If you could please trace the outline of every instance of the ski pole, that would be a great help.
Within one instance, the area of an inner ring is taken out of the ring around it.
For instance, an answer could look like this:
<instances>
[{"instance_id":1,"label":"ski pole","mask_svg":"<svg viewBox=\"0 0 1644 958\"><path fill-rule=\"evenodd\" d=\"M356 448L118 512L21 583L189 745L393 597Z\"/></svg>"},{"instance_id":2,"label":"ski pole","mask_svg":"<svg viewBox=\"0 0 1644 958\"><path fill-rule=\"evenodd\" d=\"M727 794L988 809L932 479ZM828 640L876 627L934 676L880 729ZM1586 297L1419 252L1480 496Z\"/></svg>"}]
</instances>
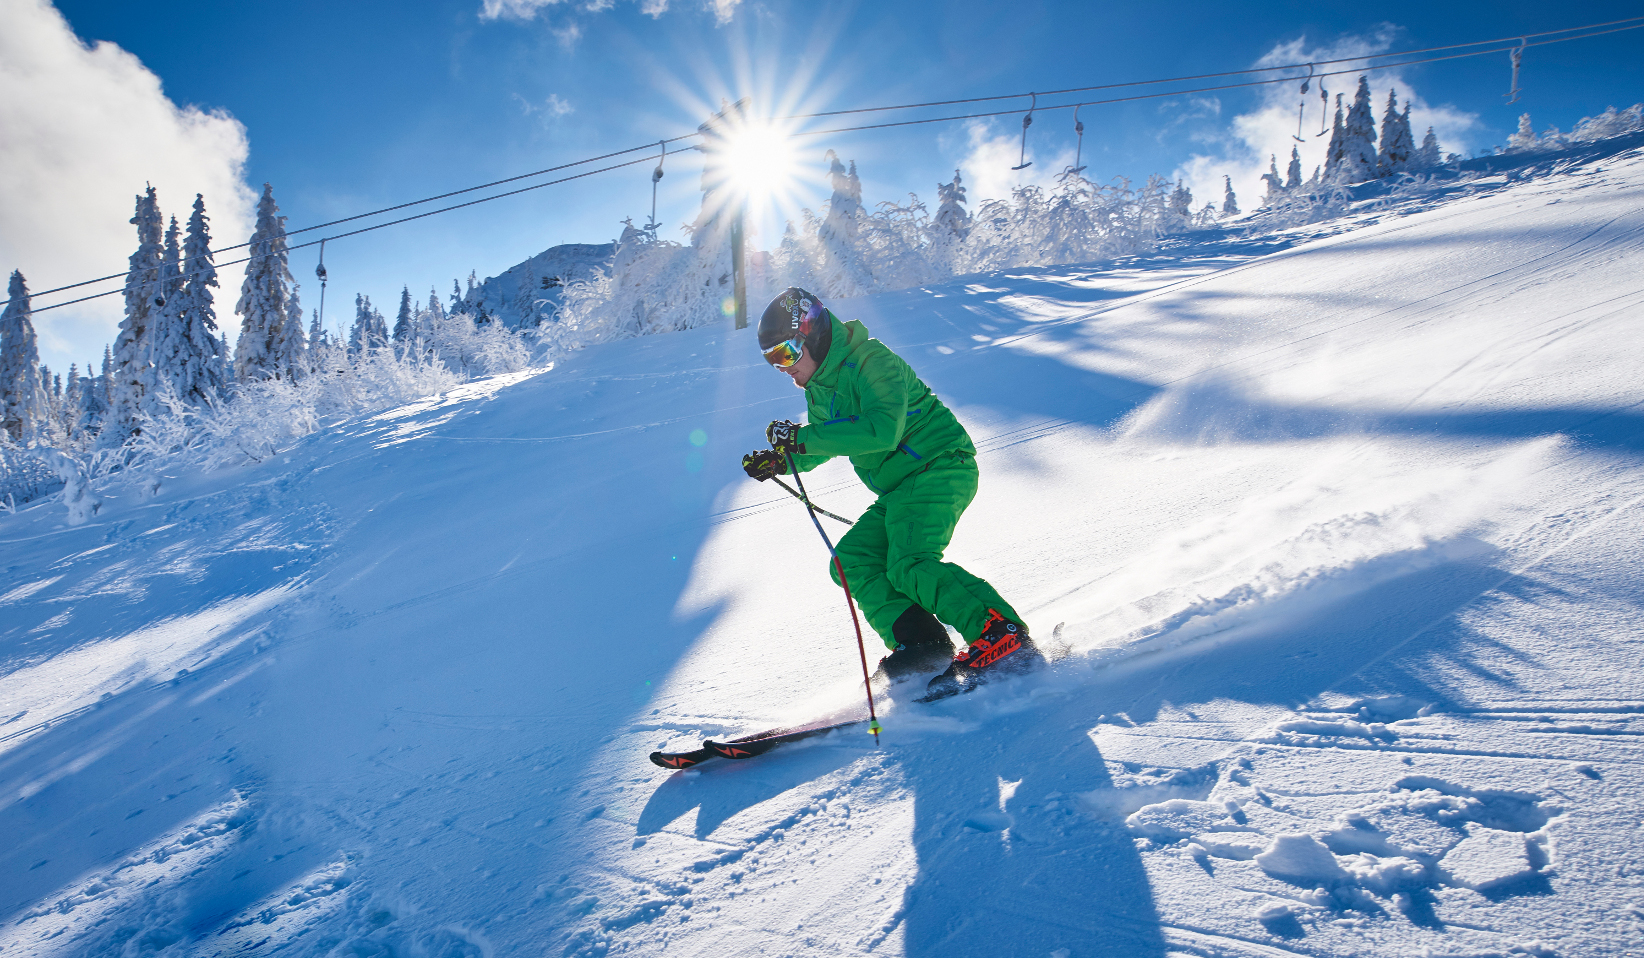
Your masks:
<instances>
[{"instance_id":1,"label":"ski pole","mask_svg":"<svg viewBox=\"0 0 1644 958\"><path fill-rule=\"evenodd\" d=\"M839 516L819 507L814 506L806 496L784 483L776 476L771 477L783 488L815 511L847 525L854 525L853 521Z\"/></svg>"},{"instance_id":2,"label":"ski pole","mask_svg":"<svg viewBox=\"0 0 1644 958\"><path fill-rule=\"evenodd\" d=\"M791 473L799 487L799 497L805 505L814 525L829 551L846 597L857 639L870 717L869 729L878 745L881 727L877 720L871 688L871 679L867 667L865 646L859 621L842 563L833 544L822 528L816 514L816 510L805 495L803 483L790 452L785 452Z\"/></svg>"}]
</instances>

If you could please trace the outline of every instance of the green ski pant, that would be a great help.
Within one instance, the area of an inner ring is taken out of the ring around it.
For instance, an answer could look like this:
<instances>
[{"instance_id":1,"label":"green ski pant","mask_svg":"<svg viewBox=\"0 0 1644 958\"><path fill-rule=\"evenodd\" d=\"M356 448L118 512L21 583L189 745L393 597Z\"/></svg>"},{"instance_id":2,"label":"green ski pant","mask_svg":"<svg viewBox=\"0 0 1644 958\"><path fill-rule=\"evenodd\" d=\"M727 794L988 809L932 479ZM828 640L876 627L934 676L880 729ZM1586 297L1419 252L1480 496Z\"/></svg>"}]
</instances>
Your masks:
<instances>
[{"instance_id":1,"label":"green ski pant","mask_svg":"<svg viewBox=\"0 0 1644 958\"><path fill-rule=\"evenodd\" d=\"M987 582L943 558L959 519L978 489L978 469L972 456L949 453L879 497L835 546L848 579L852 595L873 629L892 650L896 645L891 626L910 606L919 605L959 631L968 644L981 636L991 608L1021 624L1022 619ZM830 573L837 585L840 577L830 561Z\"/></svg>"}]
</instances>

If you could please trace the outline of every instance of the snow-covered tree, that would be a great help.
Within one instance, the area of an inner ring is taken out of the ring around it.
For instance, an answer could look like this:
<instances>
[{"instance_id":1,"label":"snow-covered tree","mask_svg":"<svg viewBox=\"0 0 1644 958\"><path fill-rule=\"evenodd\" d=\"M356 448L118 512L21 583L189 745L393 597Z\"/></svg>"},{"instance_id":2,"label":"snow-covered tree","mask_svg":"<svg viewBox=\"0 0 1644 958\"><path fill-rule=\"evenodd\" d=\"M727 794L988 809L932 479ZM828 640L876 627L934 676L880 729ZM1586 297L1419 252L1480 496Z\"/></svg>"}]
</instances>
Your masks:
<instances>
[{"instance_id":1,"label":"snow-covered tree","mask_svg":"<svg viewBox=\"0 0 1644 958\"><path fill-rule=\"evenodd\" d=\"M136 212L130 222L137 227L139 247L130 257L125 289L125 311L113 349L114 371L111 385L112 427L104 430L103 437L108 444L118 446L139 429L139 417L149 411L149 397L154 388L153 341L158 311L164 301L162 281L164 254L161 217L155 189L151 186L136 201Z\"/></svg>"},{"instance_id":2,"label":"snow-covered tree","mask_svg":"<svg viewBox=\"0 0 1644 958\"><path fill-rule=\"evenodd\" d=\"M956 169L952 183L937 185L939 205L932 224L937 234L948 233L962 237L967 234L970 226L970 215L966 207L966 189L963 185L960 171Z\"/></svg>"},{"instance_id":3,"label":"snow-covered tree","mask_svg":"<svg viewBox=\"0 0 1644 958\"><path fill-rule=\"evenodd\" d=\"M1429 169L1437 166L1444 162L1439 142L1432 127L1429 127L1420 148L1416 152L1412 165L1415 169Z\"/></svg>"},{"instance_id":4,"label":"snow-covered tree","mask_svg":"<svg viewBox=\"0 0 1644 958\"><path fill-rule=\"evenodd\" d=\"M1405 172L1410 169L1415 147L1409 121L1409 106L1401 113L1398 109L1395 90L1390 89L1381 129L1381 151L1378 158L1378 174L1383 177Z\"/></svg>"},{"instance_id":5,"label":"snow-covered tree","mask_svg":"<svg viewBox=\"0 0 1644 958\"><path fill-rule=\"evenodd\" d=\"M286 322L293 278L289 270L284 216L279 215L270 184L266 183L258 205L256 225L251 241L245 279L235 311L241 318L241 330L235 352L235 375L241 382L249 382L276 377L289 368L291 357L281 355L282 328Z\"/></svg>"},{"instance_id":6,"label":"snow-covered tree","mask_svg":"<svg viewBox=\"0 0 1644 958\"><path fill-rule=\"evenodd\" d=\"M1231 185L1230 176L1224 176L1225 189L1224 200L1221 210L1223 215L1237 215L1241 212L1237 203L1236 195Z\"/></svg>"},{"instance_id":7,"label":"snow-covered tree","mask_svg":"<svg viewBox=\"0 0 1644 958\"><path fill-rule=\"evenodd\" d=\"M1338 93L1336 97L1336 106L1331 135L1327 145L1326 158L1323 170L1323 180L1334 182L1344 162L1346 140L1342 101L1342 94Z\"/></svg>"},{"instance_id":8,"label":"snow-covered tree","mask_svg":"<svg viewBox=\"0 0 1644 958\"><path fill-rule=\"evenodd\" d=\"M1302 185L1302 167L1299 155L1299 149L1293 145L1291 158L1287 169L1284 190L1294 190Z\"/></svg>"},{"instance_id":9,"label":"snow-covered tree","mask_svg":"<svg viewBox=\"0 0 1644 958\"><path fill-rule=\"evenodd\" d=\"M463 299L460 284L458 280L454 278L449 311L453 313L462 311Z\"/></svg>"},{"instance_id":10,"label":"snow-covered tree","mask_svg":"<svg viewBox=\"0 0 1644 958\"><path fill-rule=\"evenodd\" d=\"M200 406L226 393L232 374L227 342L218 325L213 290L220 287L214 262L209 226L202 195L196 194L182 250L182 288L177 297L183 332L174 349L165 361L165 371L176 395L189 405Z\"/></svg>"},{"instance_id":11,"label":"snow-covered tree","mask_svg":"<svg viewBox=\"0 0 1644 958\"><path fill-rule=\"evenodd\" d=\"M859 260L858 247L862 209L860 181L853 160L847 170L833 150L828 150L825 156L830 165L828 173L832 189L827 213L819 228L817 236L821 253L821 269L823 284L836 296L850 296L859 295L873 288L871 274Z\"/></svg>"},{"instance_id":12,"label":"snow-covered tree","mask_svg":"<svg viewBox=\"0 0 1644 958\"><path fill-rule=\"evenodd\" d=\"M1284 186L1277 169L1276 162L1276 155L1270 155L1270 169L1268 173L1262 175L1261 179L1266 183L1266 189L1263 204L1270 204L1280 198L1284 192Z\"/></svg>"},{"instance_id":13,"label":"snow-covered tree","mask_svg":"<svg viewBox=\"0 0 1644 958\"><path fill-rule=\"evenodd\" d=\"M1192 206L1193 202L1193 197L1190 190L1186 188L1182 181L1178 180L1175 188L1170 195L1169 208L1172 214L1180 219L1177 228L1186 228L1191 225L1193 218Z\"/></svg>"},{"instance_id":14,"label":"snow-covered tree","mask_svg":"<svg viewBox=\"0 0 1644 958\"><path fill-rule=\"evenodd\" d=\"M1353 104L1349 111L1343 128L1342 157L1336 173L1339 182L1350 184L1362 182L1377 177L1379 158L1376 146L1376 133L1369 86L1366 78L1361 75Z\"/></svg>"},{"instance_id":15,"label":"snow-covered tree","mask_svg":"<svg viewBox=\"0 0 1644 958\"><path fill-rule=\"evenodd\" d=\"M396 344L404 344L412 337L414 324L410 292L408 286L402 287L402 294L395 324L392 331L392 341Z\"/></svg>"},{"instance_id":16,"label":"snow-covered tree","mask_svg":"<svg viewBox=\"0 0 1644 958\"><path fill-rule=\"evenodd\" d=\"M19 270L14 270L10 277L8 302L0 316L0 427L11 441L25 444L37 437L46 425L50 410L48 397L41 376L36 333L32 324L30 298L24 277Z\"/></svg>"},{"instance_id":17,"label":"snow-covered tree","mask_svg":"<svg viewBox=\"0 0 1644 958\"><path fill-rule=\"evenodd\" d=\"M1529 150L1534 148L1536 144L1536 136L1533 130L1530 113L1523 113L1519 119L1517 131L1509 137L1507 147L1508 152L1520 152Z\"/></svg>"},{"instance_id":18,"label":"snow-covered tree","mask_svg":"<svg viewBox=\"0 0 1644 958\"><path fill-rule=\"evenodd\" d=\"M296 380L309 368L308 347L304 331L302 309L300 302L300 284L293 283L286 306L286 315L278 330L274 345L276 378Z\"/></svg>"},{"instance_id":19,"label":"snow-covered tree","mask_svg":"<svg viewBox=\"0 0 1644 958\"><path fill-rule=\"evenodd\" d=\"M354 324L350 329L348 347L350 353L360 357L389 344L389 333L384 317L371 303L368 295L356 294L356 316Z\"/></svg>"}]
</instances>

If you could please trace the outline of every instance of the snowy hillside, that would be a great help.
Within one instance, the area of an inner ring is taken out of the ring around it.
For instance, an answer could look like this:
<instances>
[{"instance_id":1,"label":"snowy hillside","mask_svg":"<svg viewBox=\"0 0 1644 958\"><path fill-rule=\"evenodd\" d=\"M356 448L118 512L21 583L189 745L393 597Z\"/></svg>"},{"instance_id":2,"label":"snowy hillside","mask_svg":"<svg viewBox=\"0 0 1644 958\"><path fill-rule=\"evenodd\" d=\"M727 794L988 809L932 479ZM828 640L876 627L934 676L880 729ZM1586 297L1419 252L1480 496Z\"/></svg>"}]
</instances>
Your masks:
<instances>
[{"instance_id":1,"label":"snowy hillside","mask_svg":"<svg viewBox=\"0 0 1644 958\"><path fill-rule=\"evenodd\" d=\"M533 309L541 316L552 316L566 284L587 280L598 270L608 270L616 249L616 243L601 244L566 244L553 247L471 287L465 292L463 302L469 313L499 318L510 328L521 328L523 318Z\"/></svg>"},{"instance_id":2,"label":"snowy hillside","mask_svg":"<svg viewBox=\"0 0 1644 958\"><path fill-rule=\"evenodd\" d=\"M1389 208L1262 242L1214 239L1110 266L1029 268L833 304L904 354L972 430L984 481L949 555L986 576L1069 654L1048 674L927 707L890 702L883 744L841 733L753 761L664 773L645 754L854 704L856 649L820 543L798 504L738 469L770 419L802 414L800 394L760 361L750 335L719 326L594 346L546 371L494 379L314 434L283 456L244 469L172 476L71 529L51 502L0 519L0 955L903 955L934 956L1631 955L1644 947L1644 459L1644 153L1633 151L1474 180L1435 202ZM870 496L838 462L807 482L825 507L852 516Z\"/></svg>"}]
</instances>

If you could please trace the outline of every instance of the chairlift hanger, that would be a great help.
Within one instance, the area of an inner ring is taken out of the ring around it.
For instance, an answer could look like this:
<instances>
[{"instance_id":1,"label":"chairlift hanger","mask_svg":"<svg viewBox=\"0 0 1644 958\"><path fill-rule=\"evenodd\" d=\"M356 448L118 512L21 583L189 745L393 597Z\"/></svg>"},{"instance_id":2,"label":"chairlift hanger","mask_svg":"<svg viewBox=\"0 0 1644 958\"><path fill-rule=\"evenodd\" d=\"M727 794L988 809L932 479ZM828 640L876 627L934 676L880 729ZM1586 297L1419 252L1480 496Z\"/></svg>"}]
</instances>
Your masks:
<instances>
[{"instance_id":1,"label":"chairlift hanger","mask_svg":"<svg viewBox=\"0 0 1644 958\"><path fill-rule=\"evenodd\" d=\"M653 188L652 205L650 219L645 228L654 234L660 224L655 219L658 184L664 174L663 166L667 152L666 146L667 139L660 141L661 152L657 166L651 176L651 180Z\"/></svg>"},{"instance_id":2,"label":"chairlift hanger","mask_svg":"<svg viewBox=\"0 0 1644 958\"><path fill-rule=\"evenodd\" d=\"M320 242L319 261L315 271L317 277L321 283L321 293L318 317L320 328L324 329L324 304L328 277L324 262L324 252L326 239L322 238Z\"/></svg>"},{"instance_id":3,"label":"chairlift hanger","mask_svg":"<svg viewBox=\"0 0 1644 958\"><path fill-rule=\"evenodd\" d=\"M1522 57L1527 45L1527 38L1521 38L1519 47L1509 51L1511 67L1511 88L1506 96L1508 104L1516 103L1520 97L1521 90L1519 86L1519 80Z\"/></svg>"},{"instance_id":4,"label":"chairlift hanger","mask_svg":"<svg viewBox=\"0 0 1644 958\"><path fill-rule=\"evenodd\" d=\"M1078 116L1081 105L1075 105L1075 130L1078 138L1077 143L1075 164L1064 172L1074 174L1080 174L1087 168L1081 164L1082 154L1082 140L1085 128Z\"/></svg>"},{"instance_id":5,"label":"chairlift hanger","mask_svg":"<svg viewBox=\"0 0 1644 958\"><path fill-rule=\"evenodd\" d=\"M1314 64L1309 63L1309 76L1304 79L1299 92L1304 98L1300 102L1298 110L1298 127L1297 132L1292 138L1299 143L1307 142L1302 136L1306 100L1305 98L1309 91L1315 68Z\"/></svg>"},{"instance_id":6,"label":"chairlift hanger","mask_svg":"<svg viewBox=\"0 0 1644 958\"><path fill-rule=\"evenodd\" d=\"M1030 161L1025 161L1025 139L1027 131L1032 122L1033 114L1036 104L1036 93L1030 93L1031 100L1030 109L1024 116L1022 122L1022 131L1021 150L1019 156L1019 165L1012 167L1012 171L1019 171L1033 165Z\"/></svg>"},{"instance_id":7,"label":"chairlift hanger","mask_svg":"<svg viewBox=\"0 0 1644 958\"><path fill-rule=\"evenodd\" d=\"M1315 137L1323 136L1328 132L1327 121L1328 114L1329 94L1325 86L1322 78L1319 85L1319 90L1321 98L1321 127L1320 131Z\"/></svg>"}]
</instances>

